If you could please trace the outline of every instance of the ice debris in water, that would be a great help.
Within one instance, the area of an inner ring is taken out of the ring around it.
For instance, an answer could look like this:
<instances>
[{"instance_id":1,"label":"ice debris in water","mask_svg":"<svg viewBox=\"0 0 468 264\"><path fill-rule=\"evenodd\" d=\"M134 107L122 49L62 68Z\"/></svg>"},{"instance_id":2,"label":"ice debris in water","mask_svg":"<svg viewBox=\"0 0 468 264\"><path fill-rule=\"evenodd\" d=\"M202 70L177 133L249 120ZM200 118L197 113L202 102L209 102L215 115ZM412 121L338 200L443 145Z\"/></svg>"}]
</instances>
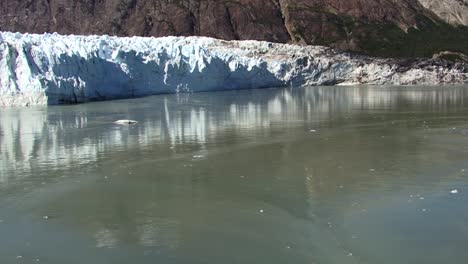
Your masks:
<instances>
[{"instance_id":1,"label":"ice debris in water","mask_svg":"<svg viewBox=\"0 0 468 264\"><path fill-rule=\"evenodd\" d=\"M43 219L49 219L49 216L43 216Z\"/></svg>"},{"instance_id":2,"label":"ice debris in water","mask_svg":"<svg viewBox=\"0 0 468 264\"><path fill-rule=\"evenodd\" d=\"M204 158L204 156L202 155L194 155L193 158Z\"/></svg>"},{"instance_id":3,"label":"ice debris in water","mask_svg":"<svg viewBox=\"0 0 468 264\"><path fill-rule=\"evenodd\" d=\"M313 133L317 132L318 131L313 129L311 130L309 131Z\"/></svg>"},{"instance_id":4,"label":"ice debris in water","mask_svg":"<svg viewBox=\"0 0 468 264\"><path fill-rule=\"evenodd\" d=\"M133 120L118 120L114 122L115 124L122 125L133 125L138 123L137 121Z\"/></svg>"},{"instance_id":5,"label":"ice debris in water","mask_svg":"<svg viewBox=\"0 0 468 264\"><path fill-rule=\"evenodd\" d=\"M263 213L265 211L262 209L258 211L261 213Z\"/></svg>"},{"instance_id":6,"label":"ice debris in water","mask_svg":"<svg viewBox=\"0 0 468 264\"><path fill-rule=\"evenodd\" d=\"M452 190L449 192L452 194L457 194L460 192L456 189Z\"/></svg>"}]
</instances>

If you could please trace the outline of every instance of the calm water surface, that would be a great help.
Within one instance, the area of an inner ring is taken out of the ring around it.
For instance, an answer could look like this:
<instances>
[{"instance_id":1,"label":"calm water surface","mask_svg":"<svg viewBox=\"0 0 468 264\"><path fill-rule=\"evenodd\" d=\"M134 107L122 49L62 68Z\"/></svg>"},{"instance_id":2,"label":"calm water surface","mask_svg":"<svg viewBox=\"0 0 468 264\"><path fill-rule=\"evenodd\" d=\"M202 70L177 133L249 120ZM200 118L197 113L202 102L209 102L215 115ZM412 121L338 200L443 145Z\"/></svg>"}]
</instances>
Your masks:
<instances>
[{"instance_id":1,"label":"calm water surface","mask_svg":"<svg viewBox=\"0 0 468 264\"><path fill-rule=\"evenodd\" d=\"M309 263L324 264L359 263L380 264L409 263L413 264L468 263L468 87L317 87L300 89L278 89L158 96L132 100L22 109L1 109L0 114L0 263L104 264L153 263L256 263ZM112 124L119 119L134 119L140 122L132 127Z\"/></svg>"}]
</instances>

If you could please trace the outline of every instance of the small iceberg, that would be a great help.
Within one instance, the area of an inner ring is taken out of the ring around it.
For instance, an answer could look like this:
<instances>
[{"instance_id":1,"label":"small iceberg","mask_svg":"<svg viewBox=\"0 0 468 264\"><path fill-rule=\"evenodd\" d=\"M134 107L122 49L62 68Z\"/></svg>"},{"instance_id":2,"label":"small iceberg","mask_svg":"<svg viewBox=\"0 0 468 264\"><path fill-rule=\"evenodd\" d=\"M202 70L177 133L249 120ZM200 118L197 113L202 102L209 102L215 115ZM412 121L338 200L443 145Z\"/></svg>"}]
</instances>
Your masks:
<instances>
[{"instance_id":1,"label":"small iceberg","mask_svg":"<svg viewBox=\"0 0 468 264\"><path fill-rule=\"evenodd\" d=\"M133 125L138 123L138 121L132 120L118 120L114 122L114 124L123 125Z\"/></svg>"}]
</instances>

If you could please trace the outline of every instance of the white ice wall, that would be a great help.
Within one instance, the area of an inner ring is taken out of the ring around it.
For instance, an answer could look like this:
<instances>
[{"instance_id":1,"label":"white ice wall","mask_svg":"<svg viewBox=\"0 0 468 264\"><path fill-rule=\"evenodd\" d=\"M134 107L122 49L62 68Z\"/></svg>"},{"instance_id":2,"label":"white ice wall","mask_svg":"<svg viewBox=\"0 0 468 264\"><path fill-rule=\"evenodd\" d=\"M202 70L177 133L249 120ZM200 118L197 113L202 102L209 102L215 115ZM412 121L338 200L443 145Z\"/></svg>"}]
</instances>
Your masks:
<instances>
[{"instance_id":1,"label":"white ice wall","mask_svg":"<svg viewBox=\"0 0 468 264\"><path fill-rule=\"evenodd\" d=\"M41 35L0 32L0 106L71 103L143 96L151 94L246 89L283 86L350 84L421 84L468 83L467 74L453 69L448 69L436 66L430 69L402 69L384 59L353 58L324 47L308 47L253 41L225 41L208 38L186 37L144 38L140 37L124 38L104 36L63 36L56 34L47 34Z\"/></svg>"}]
</instances>

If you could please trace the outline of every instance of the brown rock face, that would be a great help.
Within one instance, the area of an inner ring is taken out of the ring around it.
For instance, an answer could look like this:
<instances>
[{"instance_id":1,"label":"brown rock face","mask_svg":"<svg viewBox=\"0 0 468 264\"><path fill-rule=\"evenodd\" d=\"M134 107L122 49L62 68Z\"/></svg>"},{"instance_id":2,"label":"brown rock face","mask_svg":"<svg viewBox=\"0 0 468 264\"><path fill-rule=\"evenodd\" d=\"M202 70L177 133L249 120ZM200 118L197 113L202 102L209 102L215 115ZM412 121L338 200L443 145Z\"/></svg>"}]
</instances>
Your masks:
<instances>
[{"instance_id":1,"label":"brown rock face","mask_svg":"<svg viewBox=\"0 0 468 264\"><path fill-rule=\"evenodd\" d=\"M33 33L54 32L65 34L105 34L125 36L139 35L137 36L200 35L230 40L235 39L258 39L279 42L286 42L290 40L284 25L280 9L277 2L257 0L209 1L117 0L4 0L1 8L0 29L6 31L35 32Z\"/></svg>"},{"instance_id":2,"label":"brown rock face","mask_svg":"<svg viewBox=\"0 0 468 264\"><path fill-rule=\"evenodd\" d=\"M448 23L455 25L461 25L468 26L468 0L442 0L444 1L436 0L418 0L425 8L429 9L442 19Z\"/></svg>"},{"instance_id":3,"label":"brown rock face","mask_svg":"<svg viewBox=\"0 0 468 264\"><path fill-rule=\"evenodd\" d=\"M224 0L2 0L0 4L0 30L36 33L55 32L62 34L104 34L124 36L187 36L191 35L206 36L229 40L237 39L241 40L252 39L286 43L289 42L326 45L345 50L385 56L429 56L436 52L449 49L454 51L468 53L462 46L468 43L467 37L458 39L457 34L468 32L466 28L460 29L446 25L433 13L421 5L418 0ZM417 46L430 40L430 35L449 30L453 36L446 36L421 50ZM454 40L460 43L460 48L445 43ZM412 49L408 49L408 45L414 45Z\"/></svg>"}]
</instances>

